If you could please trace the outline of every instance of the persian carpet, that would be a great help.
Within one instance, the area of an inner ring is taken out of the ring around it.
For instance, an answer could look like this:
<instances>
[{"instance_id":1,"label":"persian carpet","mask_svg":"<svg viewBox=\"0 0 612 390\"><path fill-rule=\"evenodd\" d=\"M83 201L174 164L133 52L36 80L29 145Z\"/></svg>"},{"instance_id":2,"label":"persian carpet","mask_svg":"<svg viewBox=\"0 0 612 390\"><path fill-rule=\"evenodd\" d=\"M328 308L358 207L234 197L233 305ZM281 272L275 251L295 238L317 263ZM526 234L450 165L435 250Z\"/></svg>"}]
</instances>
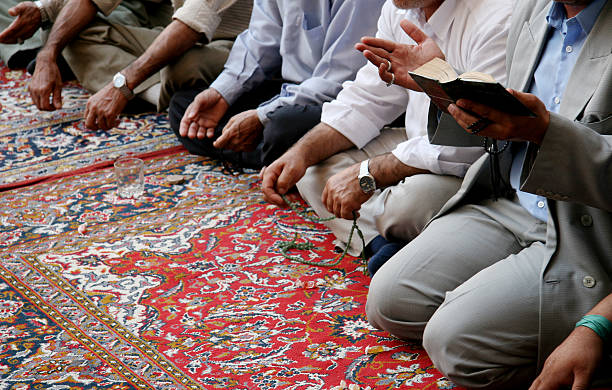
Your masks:
<instances>
[{"instance_id":1,"label":"persian carpet","mask_svg":"<svg viewBox=\"0 0 612 390\"><path fill-rule=\"evenodd\" d=\"M317 244L313 250L294 252L311 261L330 262L335 256L330 232L322 225L307 221L293 211L266 204L261 197L257 175L252 172L235 176L226 174L221 165L209 160L183 153L147 160L146 193L136 200L117 198L111 169L104 169L0 193L0 377L0 389L262 389L331 389L343 383L376 389L406 388L425 389L456 388L436 370L420 345L402 342L370 327L363 314L369 280L359 259L348 256L334 267L307 265L284 258L278 243L292 239L295 233ZM182 174L188 181L179 185L168 184L164 178L170 174Z\"/></svg>"},{"instance_id":2,"label":"persian carpet","mask_svg":"<svg viewBox=\"0 0 612 390\"><path fill-rule=\"evenodd\" d=\"M0 113L0 179L0 190L19 186L111 161L124 154L138 155L177 148L179 144L169 126L167 116L154 113L148 113L136 115L123 115L121 122L117 127L107 131L93 131L85 129L83 118L86 103L89 96L88 92L78 85L73 83L65 85L62 93L63 101L63 109L52 112L39 111L32 103L27 88L28 75L22 70L11 71L0 62L0 103L5 107Z\"/></svg>"}]
</instances>

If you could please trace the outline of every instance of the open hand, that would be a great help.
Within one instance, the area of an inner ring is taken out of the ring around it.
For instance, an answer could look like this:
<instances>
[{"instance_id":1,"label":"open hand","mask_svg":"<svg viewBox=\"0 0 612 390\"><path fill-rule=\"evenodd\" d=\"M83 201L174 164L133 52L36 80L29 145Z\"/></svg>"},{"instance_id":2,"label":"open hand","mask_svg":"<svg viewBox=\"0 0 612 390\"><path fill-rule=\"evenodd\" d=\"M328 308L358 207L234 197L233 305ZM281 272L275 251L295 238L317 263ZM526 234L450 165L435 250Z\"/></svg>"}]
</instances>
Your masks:
<instances>
[{"instance_id":1,"label":"open hand","mask_svg":"<svg viewBox=\"0 0 612 390\"><path fill-rule=\"evenodd\" d=\"M584 390L588 389L592 376L601 360L603 352L603 341L597 334L590 329L581 326L575 329L553 352L546 360L541 373L533 382L529 390L555 390L571 386L571 390Z\"/></svg>"},{"instance_id":2,"label":"open hand","mask_svg":"<svg viewBox=\"0 0 612 390\"><path fill-rule=\"evenodd\" d=\"M544 104L535 95L507 89L513 95L535 114L536 117L521 116L511 115L482 104L463 99L458 100L456 104L451 104L448 108L449 112L457 122L461 126L469 132L469 126L481 118L486 118L488 125L478 132L479 135L500 140L509 140L528 141L540 145L548 127L550 120L550 116Z\"/></svg>"},{"instance_id":3,"label":"open hand","mask_svg":"<svg viewBox=\"0 0 612 390\"><path fill-rule=\"evenodd\" d=\"M191 139L198 138L198 139L213 138L216 126L227 110L229 105L219 92L212 88L208 88L196 96L194 100L188 107L180 123L179 134L183 137L187 137Z\"/></svg>"},{"instance_id":4,"label":"open hand","mask_svg":"<svg viewBox=\"0 0 612 390\"><path fill-rule=\"evenodd\" d=\"M229 149L235 151L253 151L262 137L263 130L263 126L258 117L257 111L253 109L239 113L231 118L223 129L221 135L213 144L214 147L221 149Z\"/></svg>"},{"instance_id":5,"label":"open hand","mask_svg":"<svg viewBox=\"0 0 612 390\"><path fill-rule=\"evenodd\" d=\"M358 215L358 211L363 203L367 201L373 195L364 193L359 184L358 179L360 164L355 164L330 177L327 182L322 194L322 201L328 211L338 217L346 219L353 219L353 211Z\"/></svg>"},{"instance_id":6,"label":"open hand","mask_svg":"<svg viewBox=\"0 0 612 390\"><path fill-rule=\"evenodd\" d=\"M8 10L8 14L16 18L4 31L0 32L0 43L7 44L14 44L29 38L37 31L41 24L42 19L40 11L34 3L30 1L26 1L18 4Z\"/></svg>"},{"instance_id":7,"label":"open hand","mask_svg":"<svg viewBox=\"0 0 612 390\"><path fill-rule=\"evenodd\" d=\"M403 44L383 39L371 37L366 37L362 38L361 43L356 44L355 48L363 52L364 56L374 65L378 68L380 78L387 83L391 82L412 90L421 91L420 87L414 82L408 72L412 71L436 57L444 59L445 57L441 50L432 38L428 36L412 23L406 20L402 20L399 26L418 44L414 45ZM392 80L392 72L396 77ZM389 64L391 64L391 68L389 71Z\"/></svg>"},{"instance_id":8,"label":"open hand","mask_svg":"<svg viewBox=\"0 0 612 390\"><path fill-rule=\"evenodd\" d=\"M29 83L29 91L34 104L41 110L46 111L53 111L62 108L62 101L61 94L63 83L60 72L56 62L51 60L43 60L38 55L35 71Z\"/></svg>"},{"instance_id":9,"label":"open hand","mask_svg":"<svg viewBox=\"0 0 612 390\"><path fill-rule=\"evenodd\" d=\"M94 130L100 129L107 130L115 127L118 123L120 114L128 103L128 99L116 88L111 84L109 84L88 99L85 115L85 124L86 128Z\"/></svg>"}]
</instances>

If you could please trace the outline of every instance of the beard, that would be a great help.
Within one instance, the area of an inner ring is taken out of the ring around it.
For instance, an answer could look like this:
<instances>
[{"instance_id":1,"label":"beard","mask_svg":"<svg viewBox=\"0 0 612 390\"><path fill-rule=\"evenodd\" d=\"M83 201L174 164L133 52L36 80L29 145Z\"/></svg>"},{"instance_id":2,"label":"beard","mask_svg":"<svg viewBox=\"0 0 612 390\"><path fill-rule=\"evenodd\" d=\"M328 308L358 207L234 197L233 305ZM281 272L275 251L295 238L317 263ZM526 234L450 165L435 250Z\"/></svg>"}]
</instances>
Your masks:
<instances>
[{"instance_id":1,"label":"beard","mask_svg":"<svg viewBox=\"0 0 612 390\"><path fill-rule=\"evenodd\" d=\"M437 4L437 3L441 3L444 1L436 0L393 0L394 5L398 8L402 9L406 9L421 8ZM575 0L578 1L580 0Z\"/></svg>"},{"instance_id":2,"label":"beard","mask_svg":"<svg viewBox=\"0 0 612 390\"><path fill-rule=\"evenodd\" d=\"M591 0L555 0L553 1L557 2L570 6L584 6L588 5L593 1Z\"/></svg>"}]
</instances>

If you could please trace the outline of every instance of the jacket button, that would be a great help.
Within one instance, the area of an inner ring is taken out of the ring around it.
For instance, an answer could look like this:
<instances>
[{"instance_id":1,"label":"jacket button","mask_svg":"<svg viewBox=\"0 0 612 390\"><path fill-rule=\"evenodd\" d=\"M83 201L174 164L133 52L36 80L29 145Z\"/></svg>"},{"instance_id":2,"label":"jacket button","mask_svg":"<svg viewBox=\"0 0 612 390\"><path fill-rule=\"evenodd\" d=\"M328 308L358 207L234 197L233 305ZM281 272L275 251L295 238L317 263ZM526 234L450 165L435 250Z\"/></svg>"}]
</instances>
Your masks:
<instances>
[{"instance_id":1,"label":"jacket button","mask_svg":"<svg viewBox=\"0 0 612 390\"><path fill-rule=\"evenodd\" d=\"M584 287L589 288L591 288L595 286L596 285L596 281L592 276L588 276L588 275L583 278L583 283Z\"/></svg>"},{"instance_id":2,"label":"jacket button","mask_svg":"<svg viewBox=\"0 0 612 390\"><path fill-rule=\"evenodd\" d=\"M582 225L585 227L589 227L592 226L593 222L592 216L587 214L583 215L582 215L580 220Z\"/></svg>"}]
</instances>

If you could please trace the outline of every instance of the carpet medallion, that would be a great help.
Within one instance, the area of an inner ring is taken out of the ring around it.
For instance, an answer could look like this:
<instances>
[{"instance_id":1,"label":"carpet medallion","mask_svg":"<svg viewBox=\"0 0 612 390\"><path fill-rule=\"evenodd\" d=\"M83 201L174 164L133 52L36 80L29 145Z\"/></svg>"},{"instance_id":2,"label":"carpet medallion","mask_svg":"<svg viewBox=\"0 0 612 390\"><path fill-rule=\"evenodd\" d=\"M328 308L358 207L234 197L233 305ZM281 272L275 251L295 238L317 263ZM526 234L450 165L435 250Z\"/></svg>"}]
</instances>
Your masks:
<instances>
[{"instance_id":1,"label":"carpet medallion","mask_svg":"<svg viewBox=\"0 0 612 390\"><path fill-rule=\"evenodd\" d=\"M256 173L229 176L216 162L181 153L147 160L146 193L137 200L117 198L110 168L0 193L0 337L0 388L175 389L330 389L342 382L380 389L402 388L443 389L455 387L436 370L420 345L404 343L370 327L363 312L369 280L359 259L348 257L332 268L302 264L286 259L280 254L279 243L297 234L315 243L316 248L299 254L312 261L333 261L332 234L323 226L305 220L292 211L267 204L262 200ZM182 174L188 181L179 185L168 184L164 178L170 174Z\"/></svg>"},{"instance_id":2,"label":"carpet medallion","mask_svg":"<svg viewBox=\"0 0 612 390\"><path fill-rule=\"evenodd\" d=\"M111 161L124 154L141 154L164 150L180 145L169 126L167 116L154 113L149 113L134 115L122 115L120 125L108 131L93 131L85 129L83 118L86 103L89 96L88 92L78 85L70 83L65 86L62 93L63 101L63 109L51 112L40 112L32 103L27 89L28 75L22 70L10 71L0 63L0 103L5 107L0 113L0 156L2 162L0 169L0 189L13 188L23 184L105 162Z\"/></svg>"}]
</instances>

